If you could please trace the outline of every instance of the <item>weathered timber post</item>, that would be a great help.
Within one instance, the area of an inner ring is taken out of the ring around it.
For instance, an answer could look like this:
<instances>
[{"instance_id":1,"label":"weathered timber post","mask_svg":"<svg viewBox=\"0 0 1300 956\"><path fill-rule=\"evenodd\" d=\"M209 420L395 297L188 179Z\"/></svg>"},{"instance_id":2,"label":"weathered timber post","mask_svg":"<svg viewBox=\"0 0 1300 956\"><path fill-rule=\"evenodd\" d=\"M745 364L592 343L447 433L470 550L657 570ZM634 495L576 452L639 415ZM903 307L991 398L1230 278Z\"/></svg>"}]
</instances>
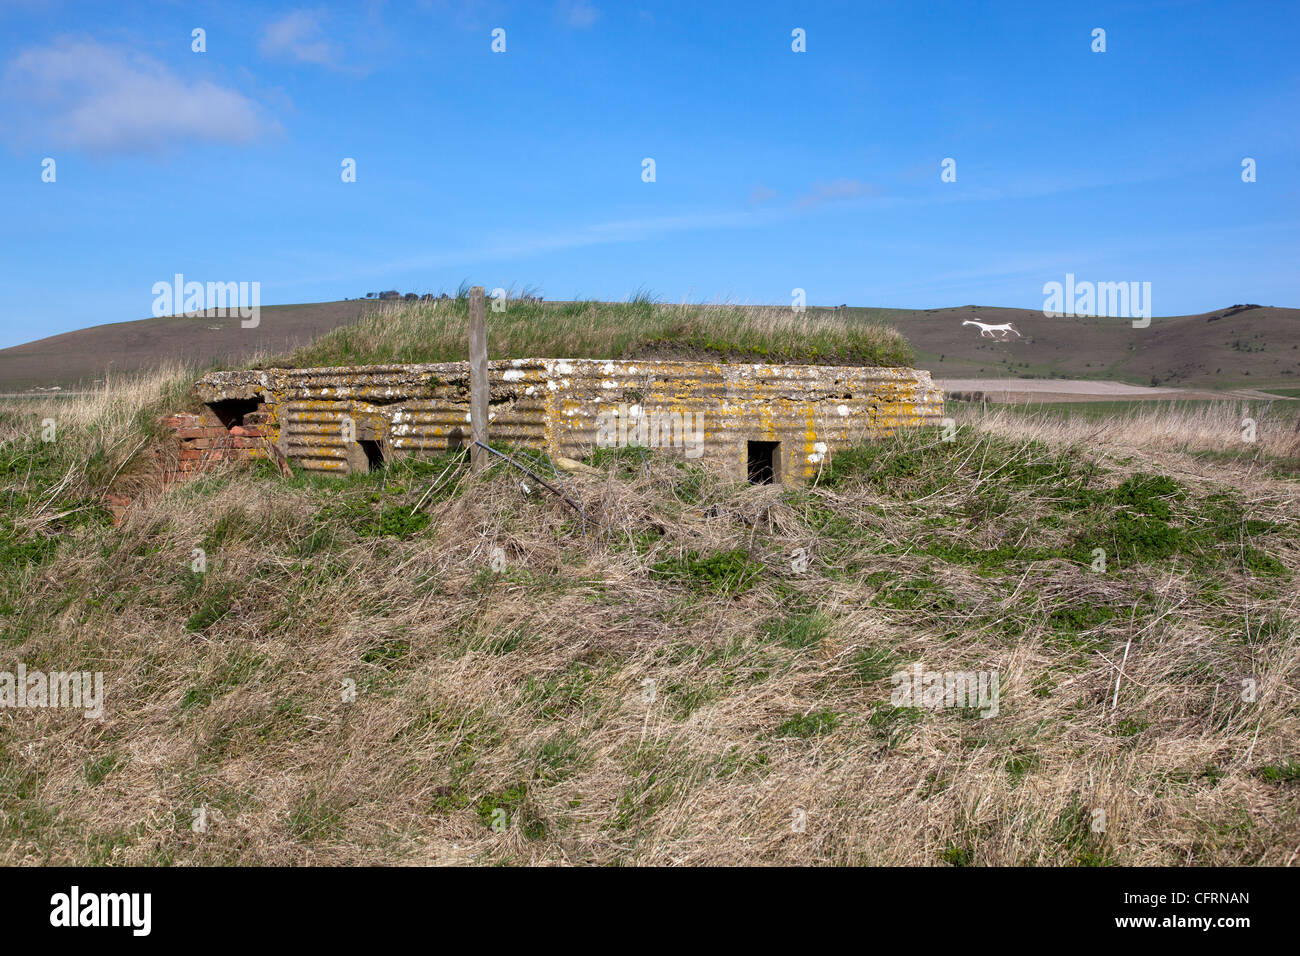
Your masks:
<instances>
[{"instance_id":1,"label":"weathered timber post","mask_svg":"<svg viewBox=\"0 0 1300 956\"><path fill-rule=\"evenodd\" d=\"M488 463L488 453L475 443L488 444L488 418L489 396L487 345L485 314L484 287L473 286L469 295L469 343L471 442L471 471L481 471Z\"/></svg>"}]
</instances>

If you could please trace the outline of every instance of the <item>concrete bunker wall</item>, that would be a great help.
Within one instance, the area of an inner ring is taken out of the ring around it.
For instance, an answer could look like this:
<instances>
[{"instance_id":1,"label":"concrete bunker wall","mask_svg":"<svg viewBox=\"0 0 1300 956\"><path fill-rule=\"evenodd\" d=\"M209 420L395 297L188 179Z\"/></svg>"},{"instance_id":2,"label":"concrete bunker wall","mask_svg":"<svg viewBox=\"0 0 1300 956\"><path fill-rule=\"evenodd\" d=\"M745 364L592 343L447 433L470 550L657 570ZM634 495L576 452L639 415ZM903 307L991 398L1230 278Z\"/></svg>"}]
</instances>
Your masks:
<instances>
[{"instance_id":1,"label":"concrete bunker wall","mask_svg":"<svg viewBox=\"0 0 1300 956\"><path fill-rule=\"evenodd\" d=\"M827 464L835 449L902 428L937 423L942 415L942 395L925 372L912 369L602 360L516 359L489 363L489 411L491 440L582 459L601 443L637 443L637 436L659 431L657 446L669 452L699 457L737 479L754 478L755 461L768 462L771 480L789 484L805 481ZM211 409L223 402L260 422L260 432L287 458L310 470L343 473L363 471L397 454L439 454L469 443L469 363L434 364L310 369L277 369L213 373L200 380L195 390ZM649 429L646 422L671 426L665 439L663 428Z\"/></svg>"}]
</instances>

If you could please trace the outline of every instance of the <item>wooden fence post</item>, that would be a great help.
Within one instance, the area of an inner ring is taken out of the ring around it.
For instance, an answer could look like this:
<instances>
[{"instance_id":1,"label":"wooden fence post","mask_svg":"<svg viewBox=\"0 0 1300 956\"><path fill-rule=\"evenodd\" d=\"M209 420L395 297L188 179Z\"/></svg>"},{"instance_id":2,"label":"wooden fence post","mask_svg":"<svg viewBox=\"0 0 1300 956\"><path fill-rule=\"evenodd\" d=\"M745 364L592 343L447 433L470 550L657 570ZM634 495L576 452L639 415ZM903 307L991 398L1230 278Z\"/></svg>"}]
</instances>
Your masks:
<instances>
[{"instance_id":1,"label":"wooden fence post","mask_svg":"<svg viewBox=\"0 0 1300 956\"><path fill-rule=\"evenodd\" d=\"M488 419L489 397L487 344L485 313L484 287L474 285L469 292L469 348L471 437L472 442L488 443ZM476 445L471 444L471 471L481 471L488 463L488 453Z\"/></svg>"}]
</instances>

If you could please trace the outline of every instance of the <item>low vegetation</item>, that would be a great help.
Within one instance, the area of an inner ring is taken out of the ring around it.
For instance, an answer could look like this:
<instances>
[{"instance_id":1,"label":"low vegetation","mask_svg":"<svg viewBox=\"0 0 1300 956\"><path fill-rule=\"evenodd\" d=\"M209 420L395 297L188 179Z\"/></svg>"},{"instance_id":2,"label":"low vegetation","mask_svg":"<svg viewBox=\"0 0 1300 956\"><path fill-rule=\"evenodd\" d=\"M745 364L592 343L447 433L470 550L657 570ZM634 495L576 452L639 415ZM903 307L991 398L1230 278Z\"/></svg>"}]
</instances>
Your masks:
<instances>
[{"instance_id":1,"label":"low vegetation","mask_svg":"<svg viewBox=\"0 0 1300 956\"><path fill-rule=\"evenodd\" d=\"M397 460L376 474L337 479L232 468L164 491L156 486L148 421L180 400L176 377L162 376L92 396L4 406L1 416L0 669L103 671L106 703L101 721L67 710L0 710L0 861L7 863L381 863L1290 864L1300 846L1300 623L1296 605L1300 520L1296 480L1269 465L1288 450L1261 422L1260 446L1243 456L1236 426L1214 435L1177 413L1142 435L1118 426L967 409L951 442L937 430L916 431L840 453L810 488L733 485L692 463L644 452L592 456L604 475L560 478L587 512L586 534L575 513L500 464L472 477L457 459ZM998 671L999 714L899 705L892 676L918 664L933 671ZM104 494L125 485L138 500L119 525L112 524ZM614 342L621 332L578 327L571 342ZM317 359L363 345L346 338L318 346ZM530 332L518 327L509 350L526 354ZM40 441L45 418L56 421L56 440Z\"/></svg>"}]
</instances>

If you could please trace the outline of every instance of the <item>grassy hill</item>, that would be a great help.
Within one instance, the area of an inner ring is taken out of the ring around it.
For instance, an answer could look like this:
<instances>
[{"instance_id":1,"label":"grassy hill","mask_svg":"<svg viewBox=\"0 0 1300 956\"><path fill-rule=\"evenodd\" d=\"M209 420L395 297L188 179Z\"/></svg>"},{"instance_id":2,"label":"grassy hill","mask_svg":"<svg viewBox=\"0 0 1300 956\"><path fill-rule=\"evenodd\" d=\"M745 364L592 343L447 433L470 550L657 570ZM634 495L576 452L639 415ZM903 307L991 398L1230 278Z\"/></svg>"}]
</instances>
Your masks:
<instances>
[{"instance_id":1,"label":"grassy hill","mask_svg":"<svg viewBox=\"0 0 1300 956\"><path fill-rule=\"evenodd\" d=\"M780 307L672 306L641 299L626 303L512 301L505 313L489 313L492 357L539 355L610 358L667 357L897 365L914 363L940 377L1026 376L1100 379L1201 388L1300 388L1300 310L1268 307L1227 308L1203 315L1155 318L1148 329L1133 329L1127 319L1045 318L1040 312L970 306L929 310L811 309L800 316ZM58 385L67 388L103 379L106 368L115 373L152 368L165 361L234 366L275 358L300 364L381 361L451 360L463 358L466 302L462 299L430 303L383 305L364 300L263 308L259 329L241 330L238 320L166 318L95 327L0 351L0 392ZM960 321L974 317L993 324L1012 320L1024 336L1003 342L984 339ZM882 330L891 326L901 337Z\"/></svg>"},{"instance_id":2,"label":"grassy hill","mask_svg":"<svg viewBox=\"0 0 1300 956\"><path fill-rule=\"evenodd\" d=\"M57 709L0 712L0 863L361 863L1286 865L1300 843L1300 661L1295 600L1300 531L1292 424L1261 416L1257 444L1242 444L1238 410L1223 403L1097 420L964 408L954 442L926 429L844 452L810 489L731 484L699 465L630 448L588 459L600 474L560 478L588 512L586 530L556 498L523 489L501 464L474 476L456 459L394 461L384 471L337 480L234 468L164 491L155 480L150 422L180 401L190 377L168 373L85 397L12 401L0 409L0 669L103 671L104 718ZM999 714L898 705L892 676L918 664L931 671L998 671ZM104 497L113 488L137 498L121 526L111 524ZM44 418L59 423L55 442L40 441Z\"/></svg>"}]
</instances>

